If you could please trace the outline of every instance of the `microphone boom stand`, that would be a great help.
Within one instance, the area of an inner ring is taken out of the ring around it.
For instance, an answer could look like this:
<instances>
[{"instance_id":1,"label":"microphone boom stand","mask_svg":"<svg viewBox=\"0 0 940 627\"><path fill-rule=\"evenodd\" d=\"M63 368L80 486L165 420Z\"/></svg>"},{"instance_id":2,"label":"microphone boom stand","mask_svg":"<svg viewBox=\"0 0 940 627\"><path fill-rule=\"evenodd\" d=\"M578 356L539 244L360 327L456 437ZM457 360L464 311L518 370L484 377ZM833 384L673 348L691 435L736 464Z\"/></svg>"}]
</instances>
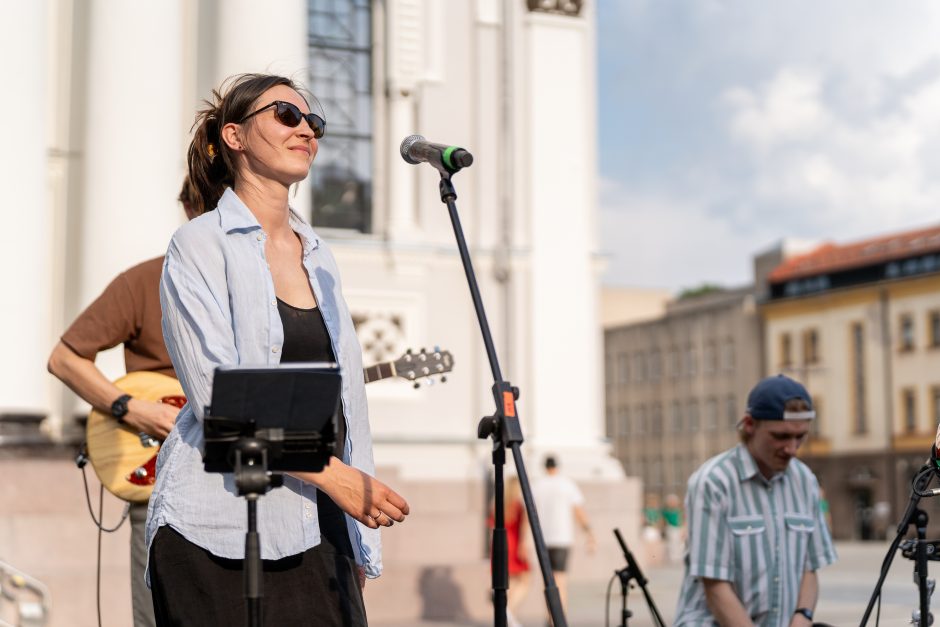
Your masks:
<instances>
[{"instance_id":1,"label":"microphone boom stand","mask_svg":"<svg viewBox=\"0 0 940 627\"><path fill-rule=\"evenodd\" d=\"M927 473L923 468L912 482L912 490L909 503L897 528L897 534L886 554L879 577L860 623L860 627L865 627L876 602L880 597L882 588L896 552L901 545L910 525L914 525L917 535L915 561L915 581L918 585L919 610L917 622L921 627L928 627L932 621L929 610L929 597L926 574L926 531L928 516L919 506L922 495L933 476L935 469Z\"/></svg>"},{"instance_id":2,"label":"microphone boom stand","mask_svg":"<svg viewBox=\"0 0 940 627\"><path fill-rule=\"evenodd\" d=\"M492 389L496 410L494 414L483 418L478 427L479 439L492 438L495 492L495 502L492 559L492 582L494 605L494 627L507 627L508 556L505 524L503 470L506 446L510 447L520 484L545 588L546 602L554 627L567 627L559 593L550 565L546 547L520 448L523 438L515 403L519 395L519 390L503 379L479 289L456 207L457 194L450 177L459 167L450 171L435 164L441 175L440 198L447 206L487 354L494 382Z\"/></svg>"}]
</instances>

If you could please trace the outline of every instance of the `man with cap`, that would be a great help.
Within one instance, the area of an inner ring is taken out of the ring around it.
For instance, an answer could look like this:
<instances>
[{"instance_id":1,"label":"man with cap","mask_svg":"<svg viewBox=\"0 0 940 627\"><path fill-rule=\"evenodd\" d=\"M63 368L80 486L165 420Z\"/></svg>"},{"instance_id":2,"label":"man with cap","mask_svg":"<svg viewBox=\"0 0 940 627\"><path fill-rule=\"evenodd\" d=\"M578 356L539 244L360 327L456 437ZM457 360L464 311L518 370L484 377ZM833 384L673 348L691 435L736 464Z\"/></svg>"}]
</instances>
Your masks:
<instances>
[{"instance_id":1,"label":"man with cap","mask_svg":"<svg viewBox=\"0 0 940 627\"><path fill-rule=\"evenodd\" d=\"M795 457L815 417L812 400L803 385L783 375L762 379L749 393L746 413L738 425L741 443L705 462L689 479L686 500L688 536L685 558L685 576L677 607L675 625L747 625L803 627L811 625L818 594L817 570L836 561L836 556L831 537L821 511L818 481L808 467Z\"/></svg>"}]
</instances>

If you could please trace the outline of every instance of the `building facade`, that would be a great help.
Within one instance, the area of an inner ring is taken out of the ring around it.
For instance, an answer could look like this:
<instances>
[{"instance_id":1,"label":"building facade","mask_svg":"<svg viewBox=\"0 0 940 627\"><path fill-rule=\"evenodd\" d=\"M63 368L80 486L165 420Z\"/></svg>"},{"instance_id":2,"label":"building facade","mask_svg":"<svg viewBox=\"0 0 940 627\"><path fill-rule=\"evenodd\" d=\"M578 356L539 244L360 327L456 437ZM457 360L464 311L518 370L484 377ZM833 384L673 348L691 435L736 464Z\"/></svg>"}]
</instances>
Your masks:
<instances>
[{"instance_id":1,"label":"building facade","mask_svg":"<svg viewBox=\"0 0 940 627\"><path fill-rule=\"evenodd\" d=\"M183 179L190 127L201 101L227 77L244 72L273 72L293 77L308 86L324 107L328 127L310 178L298 187L291 203L331 245L368 363L398 358L406 349L438 346L452 353L456 367L446 383L413 387L400 381L382 381L367 388L379 475L402 489L412 503L413 517L386 539L386 562L399 570L373 587L372 602L404 620L434 603L417 583L433 569L447 565L460 592L479 601L488 582L485 516L491 445L475 437L479 419L493 413L492 378L435 169L405 164L397 150L402 139L414 133L471 150L475 164L454 177L461 216L505 379L522 389L519 404L530 476L538 476L545 453L558 455L566 472L603 496L588 504L597 529L620 527L628 539L637 536L638 486L625 478L604 437L596 245L596 115L594 3L577 1L281 0L276 5L249 0L214 0L129 3L119 0L51 0L6 4L0 11L0 43L20 97L0 105L11 126L10 144L22 147L7 172L18 224L0 249L5 285L0 340L13 358L0 363L0 421L40 421L45 437L54 442L77 442L87 407L45 371L46 358L65 327L121 270L162 253L184 216L175 199ZM600 534L602 559L575 561L573 576L602 576L618 565L615 540ZM37 576L68 576L15 538L0 536L0 546L21 546L19 566ZM103 354L97 363L113 379L124 372L119 350ZM485 603L472 602L472 615L488 615ZM558 111L566 112L564 130L558 126Z\"/></svg>"},{"instance_id":2,"label":"building facade","mask_svg":"<svg viewBox=\"0 0 940 627\"><path fill-rule=\"evenodd\" d=\"M814 469L829 499L836 538L869 539L891 534L910 499L910 480L929 454L940 419L940 228L933 227L841 245L828 244L784 262L767 274L767 292L759 307L764 326L765 369L769 372L784 372L804 382L815 400L818 417L801 457ZM936 518L940 518L940 509L927 499L921 506Z\"/></svg>"},{"instance_id":3,"label":"building facade","mask_svg":"<svg viewBox=\"0 0 940 627\"><path fill-rule=\"evenodd\" d=\"M757 312L752 288L722 290L677 300L667 305L665 314L656 319L607 329L605 333L606 393L606 430L628 475L642 477L645 493L661 500L668 494L684 495L688 478L706 459L734 445L737 440L736 424L744 414L747 393L760 375L761 359Z\"/></svg>"}]
</instances>

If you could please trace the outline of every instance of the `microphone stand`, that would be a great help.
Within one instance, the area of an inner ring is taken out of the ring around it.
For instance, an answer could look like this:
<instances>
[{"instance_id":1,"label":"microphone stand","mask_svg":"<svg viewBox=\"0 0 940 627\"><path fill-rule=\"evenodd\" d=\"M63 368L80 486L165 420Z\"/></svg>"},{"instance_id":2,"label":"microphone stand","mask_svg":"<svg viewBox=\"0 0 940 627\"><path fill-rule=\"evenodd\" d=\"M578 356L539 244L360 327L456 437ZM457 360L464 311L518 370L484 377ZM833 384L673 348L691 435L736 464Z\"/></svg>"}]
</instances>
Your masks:
<instances>
[{"instance_id":1,"label":"microphone stand","mask_svg":"<svg viewBox=\"0 0 940 627\"><path fill-rule=\"evenodd\" d=\"M647 588L648 581L620 533L619 529L615 528L613 532L621 548L627 563L626 567L615 572L621 582L621 627L627 627L628 619L632 616L632 612L627 609L627 597L631 579L635 580L641 589L650 612L653 623L657 627L665 627L666 625Z\"/></svg>"},{"instance_id":2,"label":"microphone stand","mask_svg":"<svg viewBox=\"0 0 940 627\"><path fill-rule=\"evenodd\" d=\"M447 206L494 381L492 391L496 409L494 415L483 417L478 426L478 437L482 439L491 438L493 442L492 458L494 467L495 494L494 525L492 541L492 581L495 627L507 627L508 551L505 525L503 469L506 457L505 450L508 445L512 453L520 484L545 588L546 603L554 627L567 627L559 592L551 569L547 550L538 517L520 446L523 441L521 427L515 404L519 396L519 389L503 379L489 326L456 206L457 194L450 177L461 167L448 169L435 163L431 163L440 171L441 179L439 186L441 200Z\"/></svg>"},{"instance_id":3,"label":"microphone stand","mask_svg":"<svg viewBox=\"0 0 940 627\"><path fill-rule=\"evenodd\" d=\"M932 621L929 611L929 595L926 578L926 539L927 514L919 508L919 502L936 469L932 463L920 470L913 480L910 501L897 529L897 535L889 548L882 565L880 575L860 623L860 627L865 627L876 601L880 596L884 581L889 571L895 555L910 525L914 524L917 534L915 561L915 580L918 584L919 594L919 615L918 624L922 627L928 627Z\"/></svg>"}]
</instances>

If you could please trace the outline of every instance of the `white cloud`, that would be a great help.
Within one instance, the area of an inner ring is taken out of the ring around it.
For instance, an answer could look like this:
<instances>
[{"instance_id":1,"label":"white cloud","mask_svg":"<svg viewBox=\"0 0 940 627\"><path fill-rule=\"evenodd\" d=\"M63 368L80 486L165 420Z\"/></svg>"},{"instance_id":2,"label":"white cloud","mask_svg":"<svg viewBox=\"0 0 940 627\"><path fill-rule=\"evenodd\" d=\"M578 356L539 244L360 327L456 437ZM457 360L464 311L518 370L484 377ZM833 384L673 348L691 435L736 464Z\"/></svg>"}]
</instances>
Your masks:
<instances>
[{"instance_id":1,"label":"white cloud","mask_svg":"<svg viewBox=\"0 0 940 627\"><path fill-rule=\"evenodd\" d=\"M626 0L601 6L601 76L601 141L617 148L605 154L600 218L605 248L614 255L606 278L609 282L677 288L708 280L732 284L750 279L751 254L785 237L845 241L936 223L940 217L940 65L940 3L916 0L901 5L871 0L794 1L774 4L721 0L690 4L672 1Z\"/></svg>"}]
</instances>

